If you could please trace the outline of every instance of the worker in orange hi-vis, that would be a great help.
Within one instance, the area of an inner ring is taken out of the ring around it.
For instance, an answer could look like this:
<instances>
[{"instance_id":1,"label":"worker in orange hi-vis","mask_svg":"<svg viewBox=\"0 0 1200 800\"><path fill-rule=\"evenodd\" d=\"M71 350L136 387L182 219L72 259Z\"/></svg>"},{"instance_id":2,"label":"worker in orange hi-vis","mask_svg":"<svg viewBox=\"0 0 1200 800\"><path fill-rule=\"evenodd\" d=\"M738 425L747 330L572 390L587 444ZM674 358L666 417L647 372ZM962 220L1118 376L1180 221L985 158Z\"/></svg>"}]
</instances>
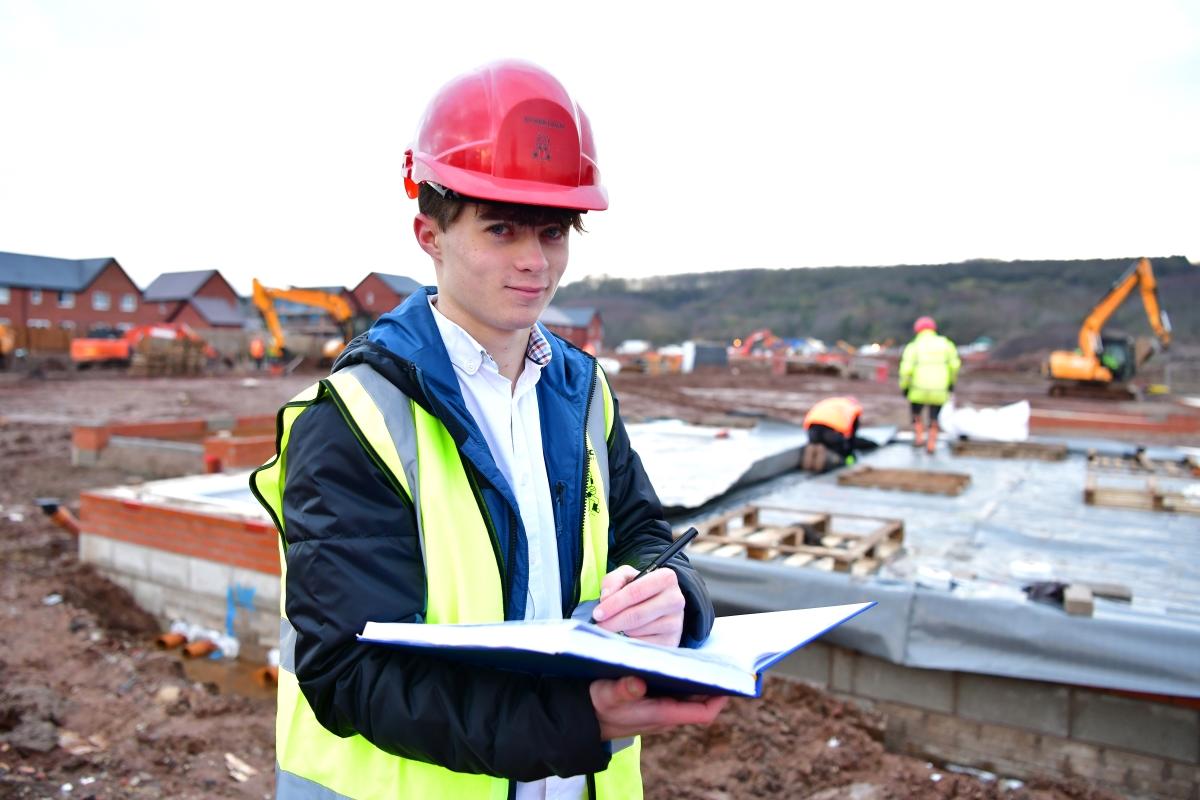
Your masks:
<instances>
[{"instance_id":1,"label":"worker in orange hi-vis","mask_svg":"<svg viewBox=\"0 0 1200 800\"><path fill-rule=\"evenodd\" d=\"M262 368L266 350L263 340L259 337L253 337L249 344L249 353L251 358L254 362L256 370L261 370Z\"/></svg>"},{"instance_id":2,"label":"worker in orange hi-vis","mask_svg":"<svg viewBox=\"0 0 1200 800\"><path fill-rule=\"evenodd\" d=\"M828 398L820 401L812 407L806 416L803 424L808 434L809 443L802 450L802 469L815 472L823 472L836 467L855 463L855 450L869 443L856 438L863 410L862 405L852 396Z\"/></svg>"}]
</instances>

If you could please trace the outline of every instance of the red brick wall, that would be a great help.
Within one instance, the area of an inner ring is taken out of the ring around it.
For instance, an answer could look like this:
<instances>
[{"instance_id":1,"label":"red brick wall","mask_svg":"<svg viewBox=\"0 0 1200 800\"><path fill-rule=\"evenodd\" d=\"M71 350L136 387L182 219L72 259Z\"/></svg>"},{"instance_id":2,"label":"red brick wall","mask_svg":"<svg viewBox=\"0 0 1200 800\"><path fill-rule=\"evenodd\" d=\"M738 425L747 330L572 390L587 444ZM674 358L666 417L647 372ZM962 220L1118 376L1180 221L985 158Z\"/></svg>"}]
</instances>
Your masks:
<instances>
[{"instance_id":1,"label":"red brick wall","mask_svg":"<svg viewBox=\"0 0 1200 800\"><path fill-rule=\"evenodd\" d=\"M373 272L365 278L351 293L360 308L367 314L373 317L377 317L391 310L402 302L407 296L396 293Z\"/></svg>"},{"instance_id":2,"label":"red brick wall","mask_svg":"<svg viewBox=\"0 0 1200 800\"><path fill-rule=\"evenodd\" d=\"M115 327L121 324L132 326L156 321L159 317L156 306L143 304L140 290L116 263L110 263L99 273L91 284L83 290L75 293L73 307L60 309L57 290L41 289L41 304L32 304L33 290L22 288L10 288L10 303L0 307L0 317L8 317L14 326L27 326L30 319L49 321L51 327L60 328L64 321L74 322L73 335L85 335L90 328L101 324ZM96 292L108 293L109 305L108 310L98 310L92 307ZM123 295L134 295L136 308L131 312L122 310L121 303Z\"/></svg>"},{"instance_id":3,"label":"red brick wall","mask_svg":"<svg viewBox=\"0 0 1200 800\"><path fill-rule=\"evenodd\" d=\"M224 278L217 271L195 292L195 296L215 298L224 300L236 307L238 303L238 297L236 293Z\"/></svg>"},{"instance_id":4,"label":"red brick wall","mask_svg":"<svg viewBox=\"0 0 1200 800\"><path fill-rule=\"evenodd\" d=\"M178 312L171 318L171 322L185 324L197 330L211 327L210 323L195 309L190 302L185 302Z\"/></svg>"},{"instance_id":5,"label":"red brick wall","mask_svg":"<svg viewBox=\"0 0 1200 800\"><path fill-rule=\"evenodd\" d=\"M548 325L546 327L551 331L566 339L578 347L582 347L588 342L588 330L584 328L564 326Z\"/></svg>"},{"instance_id":6,"label":"red brick wall","mask_svg":"<svg viewBox=\"0 0 1200 800\"><path fill-rule=\"evenodd\" d=\"M196 512L116 498L99 493L83 492L81 496L80 518L84 532L89 534L275 575L280 573L278 560L277 533L270 523Z\"/></svg>"},{"instance_id":7,"label":"red brick wall","mask_svg":"<svg viewBox=\"0 0 1200 800\"><path fill-rule=\"evenodd\" d=\"M218 464L221 471L258 467L275 455L276 436L272 433L259 435L228 437L210 437L204 440L204 456L206 465L211 458Z\"/></svg>"}]
</instances>

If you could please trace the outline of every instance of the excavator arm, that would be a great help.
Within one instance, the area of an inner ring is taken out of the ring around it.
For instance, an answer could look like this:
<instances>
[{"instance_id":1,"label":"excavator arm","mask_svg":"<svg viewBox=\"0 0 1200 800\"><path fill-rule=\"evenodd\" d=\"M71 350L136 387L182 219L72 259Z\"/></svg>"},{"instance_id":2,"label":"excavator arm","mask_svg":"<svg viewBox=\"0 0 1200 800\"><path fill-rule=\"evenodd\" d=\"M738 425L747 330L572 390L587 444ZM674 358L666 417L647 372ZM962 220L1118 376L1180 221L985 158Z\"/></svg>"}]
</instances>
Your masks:
<instances>
[{"instance_id":1,"label":"excavator arm","mask_svg":"<svg viewBox=\"0 0 1200 800\"><path fill-rule=\"evenodd\" d=\"M253 291L252 298L255 305L258 309L271 335L274 349L278 353L283 353L285 346L285 337L274 304L273 291L262 285L257 279L253 279L252 287Z\"/></svg>"},{"instance_id":2,"label":"excavator arm","mask_svg":"<svg viewBox=\"0 0 1200 800\"><path fill-rule=\"evenodd\" d=\"M344 341L348 343L354 334L353 330L354 310L348 301L342 296L315 289L290 288L286 289L267 287L254 278L253 283L253 302L259 310L272 337L274 346L280 354L284 352L285 338L275 307L275 300L283 300L323 309L337 322L342 331Z\"/></svg>"},{"instance_id":3,"label":"excavator arm","mask_svg":"<svg viewBox=\"0 0 1200 800\"><path fill-rule=\"evenodd\" d=\"M1150 261L1146 258L1141 258L1127 270L1113 285L1108 293L1094 306L1081 327L1079 334L1079 345L1081 353L1089 359L1095 359L1101 347L1101 331L1103 327L1136 286L1140 286L1143 305L1152 329L1164 348L1169 347L1171 339L1171 329L1168 316L1158 303L1157 284Z\"/></svg>"}]
</instances>

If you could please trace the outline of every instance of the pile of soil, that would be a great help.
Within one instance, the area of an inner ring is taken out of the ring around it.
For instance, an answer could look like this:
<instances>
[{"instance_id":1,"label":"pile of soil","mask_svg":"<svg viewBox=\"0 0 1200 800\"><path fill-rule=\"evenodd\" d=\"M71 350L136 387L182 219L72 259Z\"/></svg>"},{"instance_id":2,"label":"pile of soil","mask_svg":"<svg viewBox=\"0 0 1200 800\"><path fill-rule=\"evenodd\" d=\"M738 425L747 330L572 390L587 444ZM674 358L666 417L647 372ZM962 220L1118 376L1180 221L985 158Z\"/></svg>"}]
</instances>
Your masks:
<instances>
[{"instance_id":1,"label":"pile of soil","mask_svg":"<svg viewBox=\"0 0 1200 800\"><path fill-rule=\"evenodd\" d=\"M74 512L80 490L136 481L113 469L71 467L69 426L83 419L132 420L268 413L315 378L311 375L248 382L237 377L138 379L93 376L81 381L0 380L0 456L5 478L0 483L0 668L0 798L266 798L272 794L274 702L269 694L229 688L240 685L185 666L176 651L155 651L152 639L160 627L125 592L78 561L76 541L39 511L33 498L56 495ZM713 725L646 738L644 768L649 798L998 798L1050 800L1115 797L1081 783L1033 782L1020 786L958 773L885 751L882 720L814 689L783 681L769 681L764 700L735 700ZM724 374L689 378L622 377L617 384L625 413L645 417L677 414L696 420L739 407L796 419L817 396L855 391L879 418L904 414L905 405L892 386L810 379L783 386L766 375L735 380Z\"/></svg>"}]
</instances>

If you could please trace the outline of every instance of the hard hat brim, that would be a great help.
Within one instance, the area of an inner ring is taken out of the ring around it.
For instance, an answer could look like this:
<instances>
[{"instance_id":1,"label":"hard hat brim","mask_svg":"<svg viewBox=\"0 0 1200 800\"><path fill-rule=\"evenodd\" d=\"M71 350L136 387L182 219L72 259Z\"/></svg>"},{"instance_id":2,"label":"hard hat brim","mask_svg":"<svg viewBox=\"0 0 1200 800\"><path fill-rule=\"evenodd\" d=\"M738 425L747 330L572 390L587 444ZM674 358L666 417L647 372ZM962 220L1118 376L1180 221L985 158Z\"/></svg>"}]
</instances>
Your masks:
<instances>
[{"instance_id":1,"label":"hard hat brim","mask_svg":"<svg viewBox=\"0 0 1200 800\"><path fill-rule=\"evenodd\" d=\"M468 197L497 202L580 210L606 210L609 204L607 192L602 186L568 186L556 187L551 184L511 178L496 177L439 163L414 153L410 180L415 183L434 182Z\"/></svg>"}]
</instances>

